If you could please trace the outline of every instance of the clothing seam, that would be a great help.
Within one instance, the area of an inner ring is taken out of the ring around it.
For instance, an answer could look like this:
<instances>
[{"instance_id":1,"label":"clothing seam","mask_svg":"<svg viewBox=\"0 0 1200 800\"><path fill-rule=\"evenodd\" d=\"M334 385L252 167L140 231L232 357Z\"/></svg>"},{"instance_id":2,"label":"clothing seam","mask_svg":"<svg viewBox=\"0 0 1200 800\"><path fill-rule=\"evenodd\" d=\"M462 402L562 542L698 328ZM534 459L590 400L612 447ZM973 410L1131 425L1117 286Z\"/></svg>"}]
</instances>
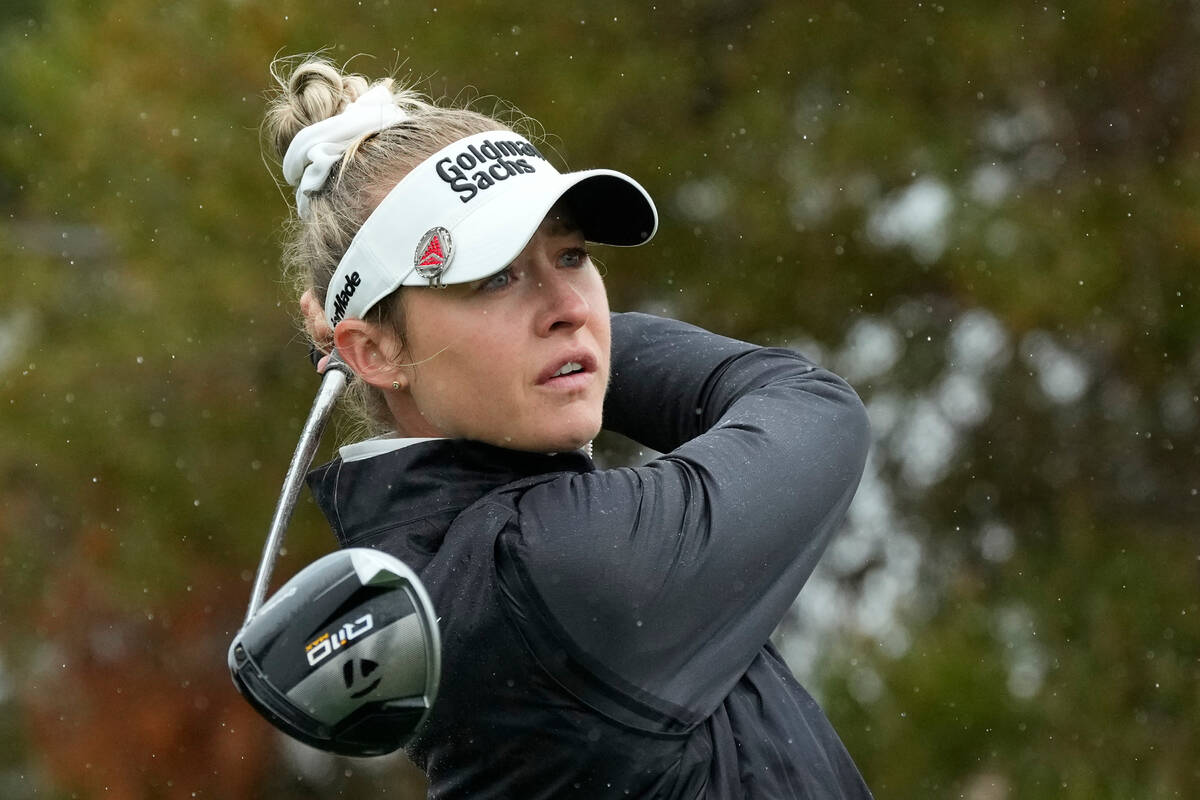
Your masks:
<instances>
[{"instance_id":1,"label":"clothing seam","mask_svg":"<svg viewBox=\"0 0 1200 800\"><path fill-rule=\"evenodd\" d=\"M434 510L417 517L407 519L395 524L386 524L355 534L354 539L360 539L387 532L396 532L408 527L425 521L441 514L449 514L457 518L467 507L458 510L452 509ZM351 537L347 534L344 538L349 541Z\"/></svg>"},{"instance_id":2,"label":"clothing seam","mask_svg":"<svg viewBox=\"0 0 1200 800\"><path fill-rule=\"evenodd\" d=\"M528 579L514 555L507 554L519 588L533 596L528 598L539 606L528 610L536 617L530 622L541 627L554 626L561 630L544 630L541 634L562 646L566 658L582 675L584 679L598 684L597 691L613 695L609 700L623 706L629 713L645 717L650 714L660 717L668 724L684 728L674 731L645 728L623 721L585 697L566 683L545 663L524 629L515 619L502 590L499 599L507 622L516 631L526 650L547 676L567 693L612 724L645 735L662 738L686 738L705 720L704 716L693 720L683 719L649 705L598 674L587 662L590 660L558 622ZM500 560L493 557L493 567L498 590L503 585ZM499 539L505 531L501 529L495 537L494 548L508 550L510 546ZM511 521L516 514L515 509L511 509L493 500L488 501L504 510Z\"/></svg>"}]
</instances>

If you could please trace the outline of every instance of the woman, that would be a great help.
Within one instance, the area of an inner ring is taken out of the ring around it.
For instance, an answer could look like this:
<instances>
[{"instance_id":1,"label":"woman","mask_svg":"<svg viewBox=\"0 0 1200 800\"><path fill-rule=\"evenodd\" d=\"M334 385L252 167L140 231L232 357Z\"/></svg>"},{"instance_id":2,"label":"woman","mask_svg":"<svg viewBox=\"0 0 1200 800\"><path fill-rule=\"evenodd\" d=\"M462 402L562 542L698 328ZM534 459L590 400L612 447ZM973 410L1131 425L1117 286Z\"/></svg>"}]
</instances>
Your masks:
<instances>
[{"instance_id":1,"label":"woman","mask_svg":"<svg viewBox=\"0 0 1200 800\"><path fill-rule=\"evenodd\" d=\"M651 199L633 179L605 170L560 175L528 140L495 120L464 110L438 108L384 81L376 86L311 60L284 76L268 120L299 210L287 258L305 273L302 306L319 346L335 345L357 376L363 417L380 436L342 448L339 457L311 474L310 483L342 546L370 546L395 554L420 574L439 613L444 651L441 689L433 711L407 752L428 773L430 797L742 798L869 797L869 792L837 735L768 641L839 524L860 478L869 439L864 409L849 385L790 351L755 347L676 322L638 314L612 314L586 242L637 245L652 237L658 218ZM595 436L603 425L666 454L643 467L597 470L582 448Z\"/></svg>"}]
</instances>

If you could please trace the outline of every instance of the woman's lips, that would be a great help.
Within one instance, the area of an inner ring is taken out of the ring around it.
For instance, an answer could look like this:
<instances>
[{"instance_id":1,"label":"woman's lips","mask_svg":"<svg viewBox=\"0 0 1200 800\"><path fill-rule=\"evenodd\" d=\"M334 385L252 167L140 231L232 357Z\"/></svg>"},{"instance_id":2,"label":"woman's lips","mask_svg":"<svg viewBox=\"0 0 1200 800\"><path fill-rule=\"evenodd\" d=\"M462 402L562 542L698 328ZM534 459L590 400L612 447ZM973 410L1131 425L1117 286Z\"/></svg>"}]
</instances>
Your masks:
<instances>
[{"instance_id":1,"label":"woman's lips","mask_svg":"<svg viewBox=\"0 0 1200 800\"><path fill-rule=\"evenodd\" d=\"M579 371L570 374L554 377L544 382L541 386L550 388L555 390L576 391L586 388L591 383L594 378L594 372L584 371Z\"/></svg>"},{"instance_id":2,"label":"woman's lips","mask_svg":"<svg viewBox=\"0 0 1200 800\"><path fill-rule=\"evenodd\" d=\"M587 352L580 351L566 354L557 358L546 366L539 376L537 383L542 386L551 386L557 388L577 388L585 386L591 382L597 367L597 360L593 355ZM565 374L558 374L565 365L578 365L579 369L575 369Z\"/></svg>"}]
</instances>

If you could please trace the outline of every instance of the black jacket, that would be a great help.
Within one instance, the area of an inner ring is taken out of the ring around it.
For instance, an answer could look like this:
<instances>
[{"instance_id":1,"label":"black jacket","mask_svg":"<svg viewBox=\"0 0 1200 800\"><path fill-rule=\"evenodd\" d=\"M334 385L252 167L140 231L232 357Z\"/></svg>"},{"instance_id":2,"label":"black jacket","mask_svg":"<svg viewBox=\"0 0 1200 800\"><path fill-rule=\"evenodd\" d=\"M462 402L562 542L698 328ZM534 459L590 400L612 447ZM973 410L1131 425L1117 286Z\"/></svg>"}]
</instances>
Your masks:
<instances>
[{"instance_id":1,"label":"black jacket","mask_svg":"<svg viewBox=\"0 0 1200 800\"><path fill-rule=\"evenodd\" d=\"M597 470L583 454L531 455L462 440L432 440L359 460L336 460L312 473L309 481L342 546L372 546L400 557L422 576L439 614L444 650L441 690L433 712L408 751L428 775L431 798L827 798L871 796L853 762L820 709L794 678L767 639L797 595L841 521L862 474L869 438L865 410L848 384L790 351L755 347L673 321L633 313L613 317L613 374L605 409L605 426L666 454L641 467Z\"/></svg>"}]
</instances>

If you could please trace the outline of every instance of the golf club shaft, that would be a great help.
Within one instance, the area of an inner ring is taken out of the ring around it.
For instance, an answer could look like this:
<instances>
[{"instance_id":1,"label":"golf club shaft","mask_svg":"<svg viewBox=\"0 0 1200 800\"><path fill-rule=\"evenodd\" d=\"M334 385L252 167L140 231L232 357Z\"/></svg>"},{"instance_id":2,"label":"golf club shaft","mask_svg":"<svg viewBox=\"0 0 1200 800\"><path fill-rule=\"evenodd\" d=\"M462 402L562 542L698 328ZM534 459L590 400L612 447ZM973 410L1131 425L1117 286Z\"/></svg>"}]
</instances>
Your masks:
<instances>
[{"instance_id":1,"label":"golf club shaft","mask_svg":"<svg viewBox=\"0 0 1200 800\"><path fill-rule=\"evenodd\" d=\"M300 438L290 464L272 520L256 576L244 625L251 621L264 601L274 564L282 544L283 537L292 516L305 475L311 463L330 414L347 383L349 370L334 350L331 356L312 407L301 433Z\"/></svg>"}]
</instances>

